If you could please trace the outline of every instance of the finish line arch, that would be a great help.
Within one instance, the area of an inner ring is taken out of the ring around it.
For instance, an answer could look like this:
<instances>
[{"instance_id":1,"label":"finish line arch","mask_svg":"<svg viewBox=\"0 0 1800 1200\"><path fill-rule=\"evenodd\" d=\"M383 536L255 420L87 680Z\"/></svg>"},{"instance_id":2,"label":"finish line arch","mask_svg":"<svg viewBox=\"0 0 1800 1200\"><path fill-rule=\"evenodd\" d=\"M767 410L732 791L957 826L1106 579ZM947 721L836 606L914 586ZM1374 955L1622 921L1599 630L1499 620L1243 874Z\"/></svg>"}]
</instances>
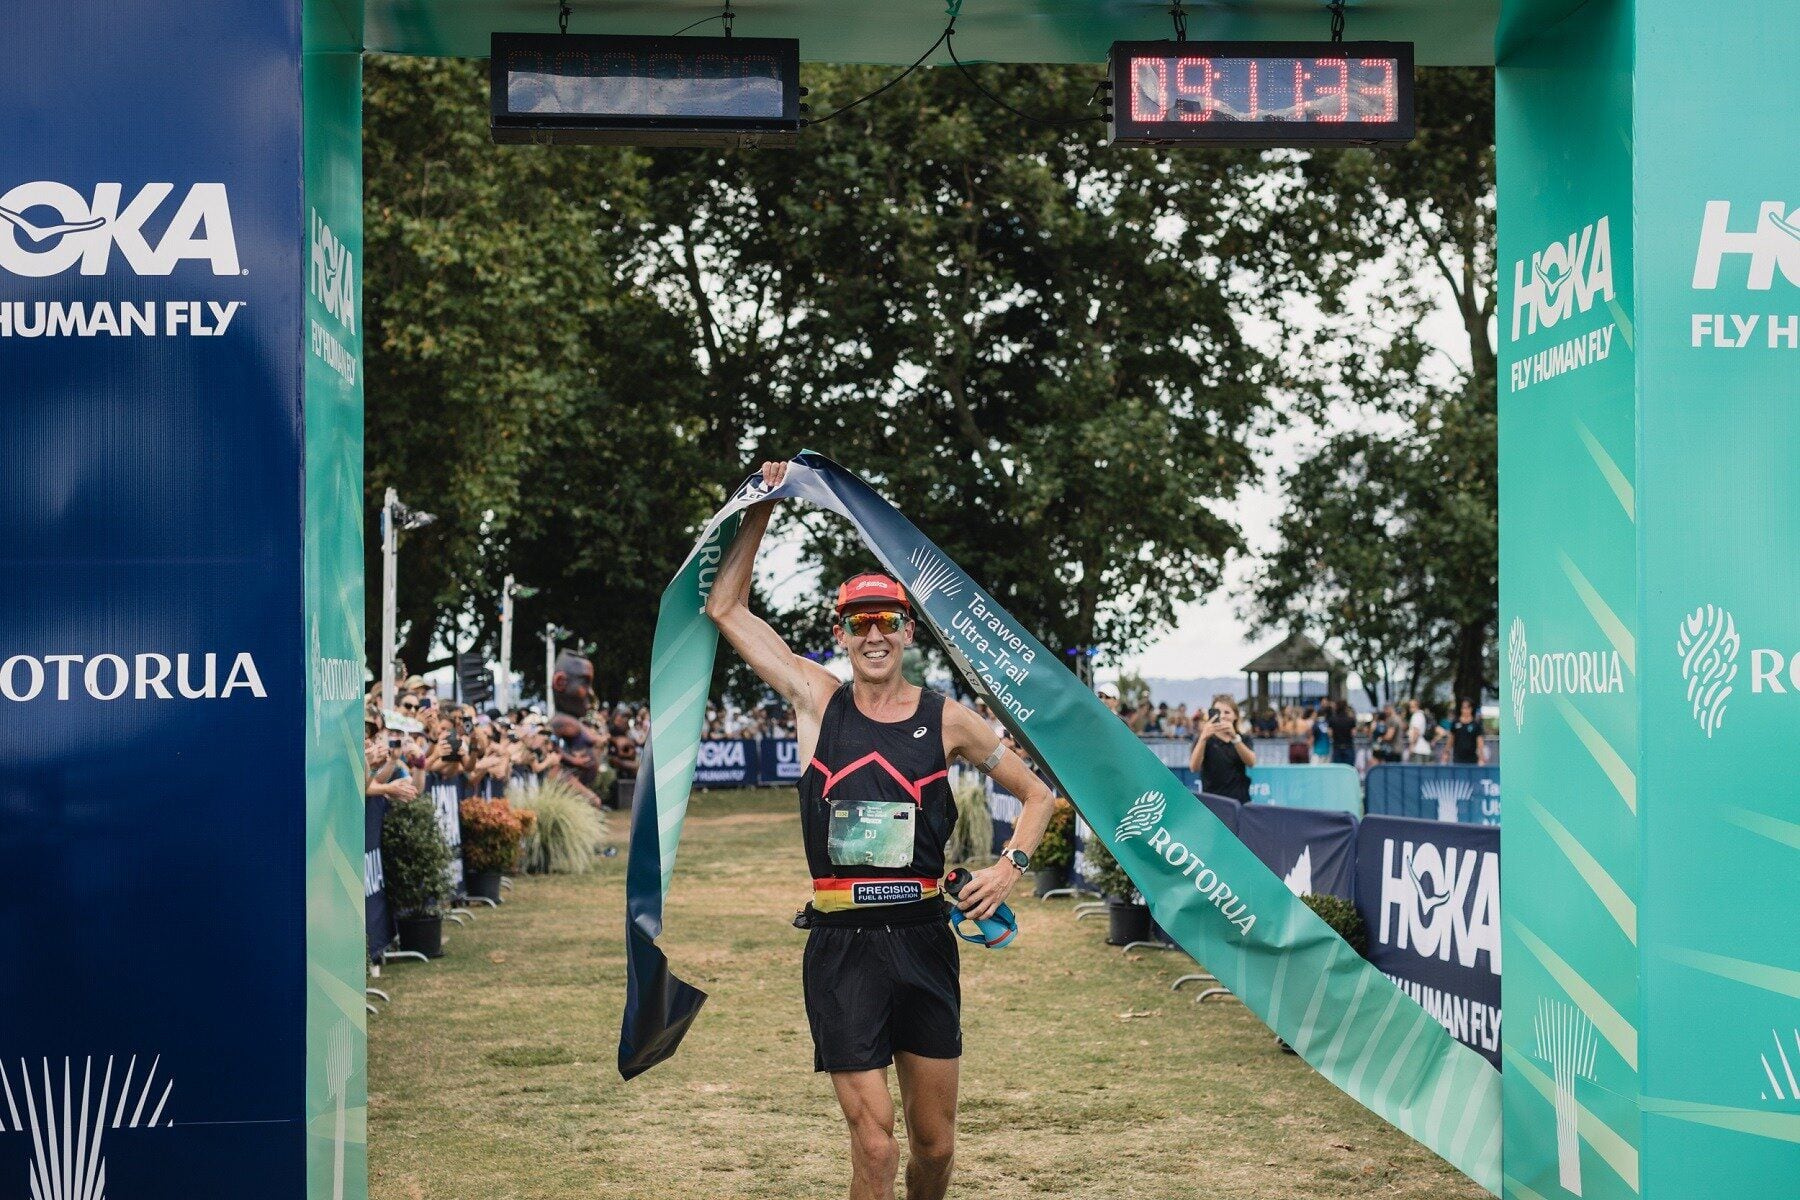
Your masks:
<instances>
[{"instance_id":1,"label":"finish line arch","mask_svg":"<svg viewBox=\"0 0 1800 1200\"><path fill-rule=\"evenodd\" d=\"M193 0L183 5L75 2L9 13L8 69L0 74L0 449L0 557L14 578L0 631L0 863L16 895L0 925L1 1068L0 1173L33 1161L18 1068L31 1063L36 1096L145 1094L153 1128L107 1125L105 1154L115 1195L224 1194L248 1176L272 1196L364 1195L358 693L362 652L361 52L482 55L494 30L550 28L554 5L513 0ZM1800 816L1775 785L1799 701L1780 666L1793 658L1795 365L1800 363L1800 137L1792 122L1800 28L1742 0L1396 0L1348 10L1355 38L1415 41L1421 64L1495 64L1500 214L1501 677L1512 810L1505 857L1504 1196L1768 1196L1800 1174L1800 952L1774 921L1791 910ZM1165 7L1121 0L970 0L956 20L964 60L1099 63L1112 42L1166 37ZM769 15L739 9L760 36L798 37L809 61L908 63L943 23L936 6L798 0ZM1250 0L1188 10L1190 37L1216 40L1319 39L1329 18L1312 0ZM584 2L572 13L572 32L659 33L714 6ZM246 804L245 767L219 744L260 746L259 774L279 781ZM228 1003L215 984L225 954L237 965Z\"/></svg>"}]
</instances>

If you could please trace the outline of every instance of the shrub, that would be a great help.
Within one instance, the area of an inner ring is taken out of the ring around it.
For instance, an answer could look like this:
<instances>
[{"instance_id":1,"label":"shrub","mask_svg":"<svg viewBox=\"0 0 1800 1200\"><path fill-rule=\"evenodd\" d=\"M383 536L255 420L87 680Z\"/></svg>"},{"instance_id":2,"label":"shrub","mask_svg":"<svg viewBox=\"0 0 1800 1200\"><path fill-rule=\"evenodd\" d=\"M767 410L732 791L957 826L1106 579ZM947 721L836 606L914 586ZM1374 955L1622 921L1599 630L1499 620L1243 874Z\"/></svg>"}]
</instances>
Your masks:
<instances>
[{"instance_id":1,"label":"shrub","mask_svg":"<svg viewBox=\"0 0 1800 1200\"><path fill-rule=\"evenodd\" d=\"M464 862L467 870L477 873L511 871L518 857L523 831L521 820L506 800L465 799L461 802L460 813Z\"/></svg>"},{"instance_id":2,"label":"shrub","mask_svg":"<svg viewBox=\"0 0 1800 1200\"><path fill-rule=\"evenodd\" d=\"M1130 877L1097 836L1087 842L1085 850L1085 872L1104 897L1122 902L1141 903L1142 899Z\"/></svg>"},{"instance_id":3,"label":"shrub","mask_svg":"<svg viewBox=\"0 0 1800 1200\"><path fill-rule=\"evenodd\" d=\"M553 776L544 780L536 792L527 796L522 789L509 790L508 801L529 802L535 815L533 829L524 844L524 861L527 872L582 874L592 868L596 847L604 834L604 821L601 813L565 780Z\"/></svg>"},{"instance_id":4,"label":"shrub","mask_svg":"<svg viewBox=\"0 0 1800 1200\"><path fill-rule=\"evenodd\" d=\"M384 820L381 842L382 864L387 896L397 915L407 917L436 915L449 899L451 852L439 827L433 805L429 799L392 802Z\"/></svg>"},{"instance_id":5,"label":"shrub","mask_svg":"<svg viewBox=\"0 0 1800 1200\"><path fill-rule=\"evenodd\" d=\"M1350 900L1327 894L1307 893L1301 897L1302 902L1323 920L1360 955L1365 955L1368 943L1366 926L1361 915Z\"/></svg>"},{"instance_id":6,"label":"shrub","mask_svg":"<svg viewBox=\"0 0 1800 1200\"><path fill-rule=\"evenodd\" d=\"M1067 798L1059 797L1055 799L1051 819L1033 857L1034 866L1055 868L1060 867L1066 868L1072 864L1074 855L1074 828L1075 812L1072 804Z\"/></svg>"},{"instance_id":7,"label":"shrub","mask_svg":"<svg viewBox=\"0 0 1800 1200\"><path fill-rule=\"evenodd\" d=\"M993 824L987 801L985 782L978 773L966 772L962 781L952 792L958 812L946 849L946 861L954 863L987 858L991 855L993 840Z\"/></svg>"}]
</instances>

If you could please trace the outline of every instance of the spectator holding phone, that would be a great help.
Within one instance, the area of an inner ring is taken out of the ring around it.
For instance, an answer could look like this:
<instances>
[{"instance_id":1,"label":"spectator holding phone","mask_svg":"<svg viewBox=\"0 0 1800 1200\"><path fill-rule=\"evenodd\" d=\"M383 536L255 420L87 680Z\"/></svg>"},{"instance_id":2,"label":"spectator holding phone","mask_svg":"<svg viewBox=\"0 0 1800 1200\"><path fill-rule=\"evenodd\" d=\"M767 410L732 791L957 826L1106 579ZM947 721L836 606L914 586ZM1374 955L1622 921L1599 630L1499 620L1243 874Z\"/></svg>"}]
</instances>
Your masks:
<instances>
[{"instance_id":1,"label":"spectator holding phone","mask_svg":"<svg viewBox=\"0 0 1800 1200\"><path fill-rule=\"evenodd\" d=\"M1215 696L1199 727L1198 737L1190 754L1189 769L1199 776L1203 792L1235 799L1245 803L1251 802L1248 769L1256 764L1256 753L1239 733L1239 711L1235 699L1226 693Z\"/></svg>"},{"instance_id":2,"label":"spectator holding phone","mask_svg":"<svg viewBox=\"0 0 1800 1200\"><path fill-rule=\"evenodd\" d=\"M401 758L401 738L396 731L377 730L375 736L365 740L366 795L404 801L413 800L418 794L417 786L410 777Z\"/></svg>"}]
</instances>

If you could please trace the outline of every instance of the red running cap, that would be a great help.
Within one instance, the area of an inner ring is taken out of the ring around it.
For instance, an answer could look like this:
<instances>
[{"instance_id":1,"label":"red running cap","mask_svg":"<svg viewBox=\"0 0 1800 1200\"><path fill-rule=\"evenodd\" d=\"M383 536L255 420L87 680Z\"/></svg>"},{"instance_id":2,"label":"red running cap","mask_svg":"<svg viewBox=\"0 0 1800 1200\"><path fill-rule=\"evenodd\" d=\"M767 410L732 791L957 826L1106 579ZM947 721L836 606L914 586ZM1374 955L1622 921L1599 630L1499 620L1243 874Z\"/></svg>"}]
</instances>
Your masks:
<instances>
[{"instance_id":1,"label":"red running cap","mask_svg":"<svg viewBox=\"0 0 1800 1200\"><path fill-rule=\"evenodd\" d=\"M910 613L910 603L904 590L898 582L890 577L879 573L864 573L853 577L840 585L836 595L835 610L841 614L849 607L867 604L882 604L897 605Z\"/></svg>"}]
</instances>

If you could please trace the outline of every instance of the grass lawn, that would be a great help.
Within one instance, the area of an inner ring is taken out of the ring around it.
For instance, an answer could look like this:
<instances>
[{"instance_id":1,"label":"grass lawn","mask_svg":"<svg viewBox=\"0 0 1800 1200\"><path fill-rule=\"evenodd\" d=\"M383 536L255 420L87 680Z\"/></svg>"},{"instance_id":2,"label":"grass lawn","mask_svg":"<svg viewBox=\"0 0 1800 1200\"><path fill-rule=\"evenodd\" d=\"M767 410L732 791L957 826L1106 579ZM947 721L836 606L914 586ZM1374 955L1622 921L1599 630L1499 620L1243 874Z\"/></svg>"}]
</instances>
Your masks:
<instances>
[{"instance_id":1,"label":"grass lawn","mask_svg":"<svg viewBox=\"0 0 1800 1200\"><path fill-rule=\"evenodd\" d=\"M676 1057L627 1085L614 1067L623 985L624 818L613 814L609 835L621 852L587 877L520 877L501 911L480 910L472 927L449 927L447 956L429 965L393 964L381 979L394 1001L369 1022L372 1200L808 1198L843 1195L849 1174L841 1124L827 1079L814 1075L798 975L804 937L789 921L808 891L792 791L699 793L690 813L663 943L678 973L712 996ZM964 1044L958 1173L951 1194L995 1200L1028 1197L1283 1199L1371 1196L1443 1200L1487 1194L1316 1076L1234 1000L1196 1004L1168 984L1192 964L1178 952L1125 954L1104 944L1103 919L1073 920L1068 901L1037 902L1024 887L1014 896L1023 931L1014 947L999 953L963 946Z\"/></svg>"}]
</instances>

